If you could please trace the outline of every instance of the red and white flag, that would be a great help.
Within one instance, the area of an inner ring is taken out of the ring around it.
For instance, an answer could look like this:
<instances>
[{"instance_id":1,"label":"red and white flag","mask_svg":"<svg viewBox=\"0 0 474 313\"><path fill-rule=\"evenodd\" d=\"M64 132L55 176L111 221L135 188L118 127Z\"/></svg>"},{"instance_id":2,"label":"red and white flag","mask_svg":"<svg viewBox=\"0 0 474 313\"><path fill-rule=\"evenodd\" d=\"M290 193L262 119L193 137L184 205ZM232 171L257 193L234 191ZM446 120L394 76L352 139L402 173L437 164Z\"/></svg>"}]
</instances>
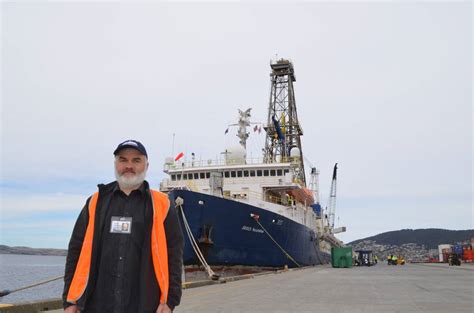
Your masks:
<instances>
[{"instance_id":1,"label":"red and white flag","mask_svg":"<svg viewBox=\"0 0 474 313\"><path fill-rule=\"evenodd\" d=\"M183 154L185 153L181 152L175 157L175 161L177 161L185 155Z\"/></svg>"}]
</instances>

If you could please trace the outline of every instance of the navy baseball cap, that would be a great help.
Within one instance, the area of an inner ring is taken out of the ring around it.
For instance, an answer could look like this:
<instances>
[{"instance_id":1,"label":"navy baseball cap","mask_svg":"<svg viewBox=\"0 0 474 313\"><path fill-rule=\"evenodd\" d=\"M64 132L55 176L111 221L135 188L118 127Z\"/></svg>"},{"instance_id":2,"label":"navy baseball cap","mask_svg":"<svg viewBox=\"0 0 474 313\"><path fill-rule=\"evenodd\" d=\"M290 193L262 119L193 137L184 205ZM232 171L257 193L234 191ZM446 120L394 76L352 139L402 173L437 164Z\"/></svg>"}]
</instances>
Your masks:
<instances>
[{"instance_id":1,"label":"navy baseball cap","mask_svg":"<svg viewBox=\"0 0 474 313\"><path fill-rule=\"evenodd\" d=\"M129 148L135 149L137 150L146 157L147 157L147 153L145 148L143 144L138 141L134 140L126 140L118 145L114 152L114 155L117 155L122 149Z\"/></svg>"}]
</instances>

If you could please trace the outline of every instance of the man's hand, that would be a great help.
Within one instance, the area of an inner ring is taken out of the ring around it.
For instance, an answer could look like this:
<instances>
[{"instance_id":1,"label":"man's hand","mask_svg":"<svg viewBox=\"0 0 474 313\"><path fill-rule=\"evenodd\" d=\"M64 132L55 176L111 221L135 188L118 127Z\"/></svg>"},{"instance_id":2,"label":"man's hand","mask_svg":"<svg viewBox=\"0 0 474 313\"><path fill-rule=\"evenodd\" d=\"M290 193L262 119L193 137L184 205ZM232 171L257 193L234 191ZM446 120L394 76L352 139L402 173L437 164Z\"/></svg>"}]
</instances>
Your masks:
<instances>
[{"instance_id":1,"label":"man's hand","mask_svg":"<svg viewBox=\"0 0 474 313\"><path fill-rule=\"evenodd\" d=\"M68 307L64 310L64 313L80 313L80 312L77 307L77 305L72 305Z\"/></svg>"},{"instance_id":2,"label":"man's hand","mask_svg":"<svg viewBox=\"0 0 474 313\"><path fill-rule=\"evenodd\" d=\"M158 309L157 307L156 313L172 313L172 310L166 305L168 304L159 304Z\"/></svg>"}]
</instances>

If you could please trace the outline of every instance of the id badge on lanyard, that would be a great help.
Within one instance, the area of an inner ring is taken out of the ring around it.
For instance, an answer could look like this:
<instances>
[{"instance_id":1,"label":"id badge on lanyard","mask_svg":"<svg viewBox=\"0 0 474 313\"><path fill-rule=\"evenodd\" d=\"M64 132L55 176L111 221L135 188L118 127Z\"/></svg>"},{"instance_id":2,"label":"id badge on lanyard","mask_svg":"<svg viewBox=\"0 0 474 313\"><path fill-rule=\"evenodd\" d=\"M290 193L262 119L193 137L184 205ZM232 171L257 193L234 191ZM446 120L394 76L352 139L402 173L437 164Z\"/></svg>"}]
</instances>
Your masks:
<instances>
[{"instance_id":1,"label":"id badge on lanyard","mask_svg":"<svg viewBox=\"0 0 474 313\"><path fill-rule=\"evenodd\" d=\"M132 222L132 218L130 217L122 217L112 216L111 220L111 224L110 233L131 234Z\"/></svg>"}]
</instances>

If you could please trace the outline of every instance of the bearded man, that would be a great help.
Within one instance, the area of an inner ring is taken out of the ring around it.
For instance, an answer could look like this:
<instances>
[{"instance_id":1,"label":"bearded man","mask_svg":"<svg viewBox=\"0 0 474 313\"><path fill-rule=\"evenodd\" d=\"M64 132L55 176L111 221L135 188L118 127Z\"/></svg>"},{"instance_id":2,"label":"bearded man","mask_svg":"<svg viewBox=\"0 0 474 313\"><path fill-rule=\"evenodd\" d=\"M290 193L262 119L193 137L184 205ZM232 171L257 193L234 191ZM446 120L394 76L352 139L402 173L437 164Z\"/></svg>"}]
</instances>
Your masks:
<instances>
[{"instance_id":1,"label":"bearded man","mask_svg":"<svg viewBox=\"0 0 474 313\"><path fill-rule=\"evenodd\" d=\"M65 313L170 313L180 303L183 243L183 238L176 211L165 194L151 189L145 179L149 163L145 147L137 140L128 140L118 145L114 152L116 181L105 185L99 185L98 191L88 199L77 220L69 244L65 270L63 300Z\"/></svg>"}]
</instances>

